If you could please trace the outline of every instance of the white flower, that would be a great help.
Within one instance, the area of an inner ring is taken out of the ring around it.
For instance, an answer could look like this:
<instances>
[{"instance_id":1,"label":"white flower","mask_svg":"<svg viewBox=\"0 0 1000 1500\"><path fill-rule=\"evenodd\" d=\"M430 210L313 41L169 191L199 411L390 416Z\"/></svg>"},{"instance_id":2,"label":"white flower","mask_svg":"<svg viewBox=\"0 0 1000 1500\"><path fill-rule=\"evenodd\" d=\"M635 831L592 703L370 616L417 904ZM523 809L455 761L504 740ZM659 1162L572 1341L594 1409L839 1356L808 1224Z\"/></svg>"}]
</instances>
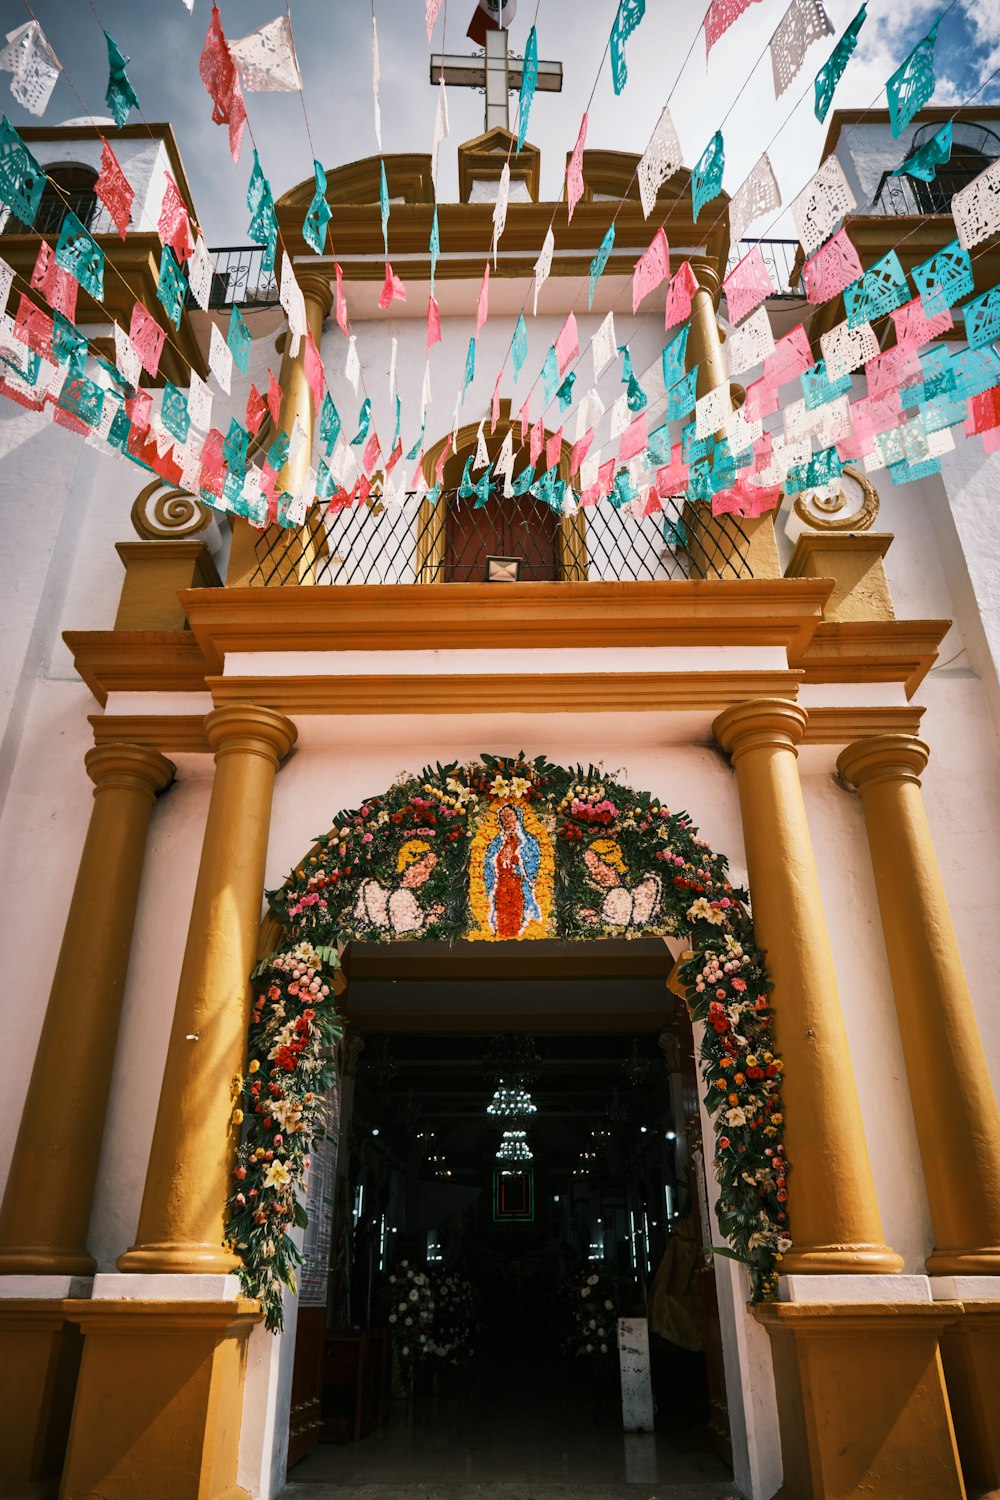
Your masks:
<instances>
[{"instance_id":1,"label":"white flower","mask_svg":"<svg viewBox=\"0 0 1000 1500\"><path fill-rule=\"evenodd\" d=\"M587 1280L587 1286L594 1286L598 1284L599 1278L596 1274L592 1274Z\"/></svg>"},{"instance_id":2,"label":"white flower","mask_svg":"<svg viewBox=\"0 0 1000 1500\"><path fill-rule=\"evenodd\" d=\"M410 1302L419 1300L419 1292L415 1289L410 1291L409 1298Z\"/></svg>"},{"instance_id":3,"label":"white flower","mask_svg":"<svg viewBox=\"0 0 1000 1500\"><path fill-rule=\"evenodd\" d=\"M511 779L510 785L514 797L520 799L527 795L531 788L531 783L527 778L516 776Z\"/></svg>"},{"instance_id":4,"label":"white flower","mask_svg":"<svg viewBox=\"0 0 1000 1500\"><path fill-rule=\"evenodd\" d=\"M276 1158L270 1165L264 1179L264 1187L285 1187L293 1180L284 1162Z\"/></svg>"},{"instance_id":5,"label":"white flower","mask_svg":"<svg viewBox=\"0 0 1000 1500\"><path fill-rule=\"evenodd\" d=\"M738 1107L729 1109L726 1114L727 1122L730 1126L744 1126L746 1123L746 1115L743 1109Z\"/></svg>"},{"instance_id":6,"label":"white flower","mask_svg":"<svg viewBox=\"0 0 1000 1500\"><path fill-rule=\"evenodd\" d=\"M725 925L726 917L724 912L714 907L703 897L699 897L692 904L685 914L690 921L704 920L713 925Z\"/></svg>"},{"instance_id":7,"label":"white flower","mask_svg":"<svg viewBox=\"0 0 1000 1500\"><path fill-rule=\"evenodd\" d=\"M581 1297L585 1298L589 1296L590 1292L590 1288L589 1285L581 1288Z\"/></svg>"},{"instance_id":8,"label":"white flower","mask_svg":"<svg viewBox=\"0 0 1000 1500\"><path fill-rule=\"evenodd\" d=\"M395 1324L397 1321L397 1316L394 1312L388 1315L388 1320L390 1324Z\"/></svg>"},{"instance_id":9,"label":"white flower","mask_svg":"<svg viewBox=\"0 0 1000 1500\"><path fill-rule=\"evenodd\" d=\"M494 797L505 797L510 796L511 792L510 782L498 774L494 776L490 787L490 791Z\"/></svg>"},{"instance_id":10,"label":"white flower","mask_svg":"<svg viewBox=\"0 0 1000 1500\"><path fill-rule=\"evenodd\" d=\"M604 1303L604 1308L610 1311L613 1310L613 1303L611 1299L606 1299Z\"/></svg>"}]
</instances>

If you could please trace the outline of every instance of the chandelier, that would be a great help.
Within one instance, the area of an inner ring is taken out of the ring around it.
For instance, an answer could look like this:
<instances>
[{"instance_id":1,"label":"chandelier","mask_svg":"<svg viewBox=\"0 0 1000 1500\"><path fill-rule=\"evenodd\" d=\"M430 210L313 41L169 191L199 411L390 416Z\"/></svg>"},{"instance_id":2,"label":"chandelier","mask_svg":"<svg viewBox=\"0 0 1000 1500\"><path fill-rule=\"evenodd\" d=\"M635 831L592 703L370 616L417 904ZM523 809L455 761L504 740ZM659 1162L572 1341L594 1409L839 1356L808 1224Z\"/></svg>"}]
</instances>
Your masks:
<instances>
[{"instance_id":1,"label":"chandelier","mask_svg":"<svg viewBox=\"0 0 1000 1500\"><path fill-rule=\"evenodd\" d=\"M651 1065L650 1059L642 1057L637 1039L633 1038L629 1055L623 1063L623 1070L632 1088L638 1088L644 1081Z\"/></svg>"},{"instance_id":2,"label":"chandelier","mask_svg":"<svg viewBox=\"0 0 1000 1500\"><path fill-rule=\"evenodd\" d=\"M520 1084L510 1087L500 1083L496 1089L492 1101L487 1107L487 1114L494 1118L502 1118L515 1120L528 1117L538 1112L530 1092Z\"/></svg>"},{"instance_id":3,"label":"chandelier","mask_svg":"<svg viewBox=\"0 0 1000 1500\"><path fill-rule=\"evenodd\" d=\"M508 1163L530 1163L533 1159L533 1155L527 1143L526 1132L522 1130L509 1129L504 1131L496 1156L496 1161Z\"/></svg>"},{"instance_id":4,"label":"chandelier","mask_svg":"<svg viewBox=\"0 0 1000 1500\"><path fill-rule=\"evenodd\" d=\"M492 1077L497 1088L509 1082L523 1086L532 1084L539 1076L541 1062L532 1037L522 1033L499 1034L491 1039L484 1058L484 1066L488 1076Z\"/></svg>"}]
</instances>

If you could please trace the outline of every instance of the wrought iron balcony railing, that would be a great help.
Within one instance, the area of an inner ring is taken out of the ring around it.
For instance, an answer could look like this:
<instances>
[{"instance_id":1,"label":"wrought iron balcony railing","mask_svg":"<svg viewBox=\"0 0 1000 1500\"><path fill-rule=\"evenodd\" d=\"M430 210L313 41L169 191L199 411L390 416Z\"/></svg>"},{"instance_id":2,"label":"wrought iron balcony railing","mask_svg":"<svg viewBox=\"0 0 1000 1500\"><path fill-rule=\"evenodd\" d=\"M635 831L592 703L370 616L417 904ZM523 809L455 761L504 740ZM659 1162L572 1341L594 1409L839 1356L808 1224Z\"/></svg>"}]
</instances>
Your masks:
<instances>
[{"instance_id":1,"label":"wrought iron balcony railing","mask_svg":"<svg viewBox=\"0 0 1000 1500\"><path fill-rule=\"evenodd\" d=\"M263 308L277 305L279 300L279 287L273 271L265 271L263 266L264 248L257 246L238 246L234 247L211 248L209 252L214 268L209 304L210 308L219 309L233 306Z\"/></svg>"},{"instance_id":2,"label":"wrought iron balcony railing","mask_svg":"<svg viewBox=\"0 0 1000 1500\"><path fill-rule=\"evenodd\" d=\"M945 167L939 169L934 181L928 182L906 176L894 176L891 169L883 173L871 207L875 214L887 216L910 216L941 215L950 214L953 194L969 184L978 173L962 167L952 170Z\"/></svg>"},{"instance_id":3,"label":"wrought iron balcony railing","mask_svg":"<svg viewBox=\"0 0 1000 1500\"><path fill-rule=\"evenodd\" d=\"M391 507L378 500L325 515L320 514L298 534L272 528L260 535L252 584L275 587L300 584L402 584L488 581L491 571L521 581L664 581L680 579L751 579L750 540L742 520L729 514L712 519L709 505L665 498L662 513L642 517L616 510L606 501L561 518L543 501L529 495L511 500L492 498L482 507L453 493L431 504L418 493Z\"/></svg>"},{"instance_id":4,"label":"wrought iron balcony railing","mask_svg":"<svg viewBox=\"0 0 1000 1500\"><path fill-rule=\"evenodd\" d=\"M759 241L744 240L731 247L726 269L727 274L758 244L763 260L770 273L779 297L798 297L802 295L801 289L798 285L798 274L795 268L796 255L799 249L798 240L764 239Z\"/></svg>"}]
</instances>

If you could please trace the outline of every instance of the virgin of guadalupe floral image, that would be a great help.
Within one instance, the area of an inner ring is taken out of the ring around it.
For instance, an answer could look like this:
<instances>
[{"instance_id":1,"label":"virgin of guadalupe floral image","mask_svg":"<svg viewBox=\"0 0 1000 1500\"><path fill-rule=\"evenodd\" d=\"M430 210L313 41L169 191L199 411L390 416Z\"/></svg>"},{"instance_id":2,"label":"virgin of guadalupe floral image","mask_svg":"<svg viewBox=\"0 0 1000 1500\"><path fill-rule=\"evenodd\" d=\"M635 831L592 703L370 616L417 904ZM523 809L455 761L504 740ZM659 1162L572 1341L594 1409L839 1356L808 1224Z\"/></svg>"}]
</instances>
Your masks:
<instances>
[{"instance_id":1,"label":"virgin of guadalupe floral image","mask_svg":"<svg viewBox=\"0 0 1000 1500\"><path fill-rule=\"evenodd\" d=\"M489 902L490 925L499 939L517 939L531 921L541 921L542 912L534 893L541 861L539 840L525 828L521 810L512 804L505 804L499 808L498 819L501 831L490 841L484 857L483 872L484 883Z\"/></svg>"},{"instance_id":2,"label":"virgin of guadalupe floral image","mask_svg":"<svg viewBox=\"0 0 1000 1500\"><path fill-rule=\"evenodd\" d=\"M412 839L402 844L397 857L397 872L401 877L399 885L389 890L374 878L367 878L360 885L354 911L359 931L374 928L384 935L407 936L422 931L427 922L443 912L443 906L434 906L425 910L416 894L416 889L427 882L437 863L437 856L428 840Z\"/></svg>"},{"instance_id":3,"label":"virgin of guadalupe floral image","mask_svg":"<svg viewBox=\"0 0 1000 1500\"><path fill-rule=\"evenodd\" d=\"M624 928L644 928L649 924L660 902L662 880L653 873L629 889L624 883L628 870L620 845L615 839L598 839L584 850L583 857L591 884L604 893L600 908L581 909L580 917L596 925Z\"/></svg>"}]
</instances>

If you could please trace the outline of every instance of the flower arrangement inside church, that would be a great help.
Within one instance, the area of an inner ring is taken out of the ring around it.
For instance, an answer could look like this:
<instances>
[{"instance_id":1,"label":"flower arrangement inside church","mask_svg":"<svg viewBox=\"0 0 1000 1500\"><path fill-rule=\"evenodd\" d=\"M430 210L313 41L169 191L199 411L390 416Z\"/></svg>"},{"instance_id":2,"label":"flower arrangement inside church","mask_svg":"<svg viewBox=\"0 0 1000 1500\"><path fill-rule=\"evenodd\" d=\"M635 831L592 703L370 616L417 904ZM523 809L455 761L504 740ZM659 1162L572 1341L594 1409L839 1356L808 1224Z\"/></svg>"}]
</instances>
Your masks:
<instances>
[{"instance_id":1,"label":"flower arrangement inside church","mask_svg":"<svg viewBox=\"0 0 1000 1500\"><path fill-rule=\"evenodd\" d=\"M563 1285L563 1348L571 1356L591 1363L599 1368L606 1365L612 1368L617 1358L617 1322L619 1314L617 1291L614 1279L606 1267L591 1262L583 1271L567 1278Z\"/></svg>"},{"instance_id":2,"label":"flower arrangement inside church","mask_svg":"<svg viewBox=\"0 0 1000 1500\"><path fill-rule=\"evenodd\" d=\"M716 1133L717 1216L730 1253L747 1265L752 1298L773 1296L781 1253L789 1243L788 1167L783 1146L782 1064L773 1035L768 976L742 892L732 887L725 860L701 840L687 815L593 767L566 768L520 753L432 767L337 815L330 830L268 899L292 946L261 966L250 1044L250 1068L240 1108L245 1119L229 1228L244 1263L247 1291L264 1300L270 1326L280 1326L280 1283L291 1284L296 1254L285 1231L305 1217L297 1202L310 1142L322 1128L321 1096L332 1071L331 1048L342 1030L328 990L338 945L349 941L590 939L682 936L693 951L678 970L693 1018L703 1026L699 1061Z\"/></svg>"}]
</instances>

